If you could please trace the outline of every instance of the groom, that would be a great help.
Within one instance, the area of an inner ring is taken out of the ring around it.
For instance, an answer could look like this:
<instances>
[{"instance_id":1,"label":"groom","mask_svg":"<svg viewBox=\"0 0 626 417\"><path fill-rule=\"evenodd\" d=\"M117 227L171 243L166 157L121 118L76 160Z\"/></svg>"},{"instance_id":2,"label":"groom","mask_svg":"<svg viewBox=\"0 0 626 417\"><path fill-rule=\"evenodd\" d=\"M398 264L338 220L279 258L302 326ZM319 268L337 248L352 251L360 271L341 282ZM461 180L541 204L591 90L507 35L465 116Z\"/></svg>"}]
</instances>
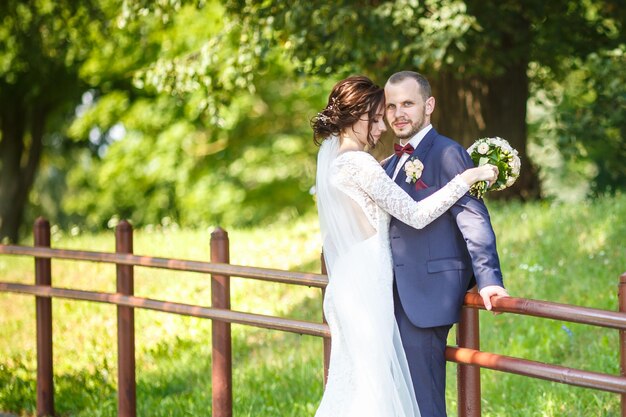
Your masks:
<instances>
[{"instance_id":1,"label":"groom","mask_svg":"<svg viewBox=\"0 0 626 417\"><path fill-rule=\"evenodd\" d=\"M453 323L458 322L465 294L476 282L487 309L491 309L490 296L508 296L503 284L495 238L487 209L483 201L466 194L449 210L422 230L416 230L392 217L390 225L390 237L394 270L394 301L397 321L406 353L418 403L422 417L446 417L445 396L445 350L448 333ZM431 125L430 118L435 108L435 101L428 81L419 73L403 71L391 76L385 85L386 117L401 145L395 145L396 153L383 165L389 176L418 202L447 184L453 177L474 165L466 150L456 142L439 134ZM408 160L421 162L424 168L415 174L409 169L411 183L407 182L405 164Z\"/></svg>"}]
</instances>

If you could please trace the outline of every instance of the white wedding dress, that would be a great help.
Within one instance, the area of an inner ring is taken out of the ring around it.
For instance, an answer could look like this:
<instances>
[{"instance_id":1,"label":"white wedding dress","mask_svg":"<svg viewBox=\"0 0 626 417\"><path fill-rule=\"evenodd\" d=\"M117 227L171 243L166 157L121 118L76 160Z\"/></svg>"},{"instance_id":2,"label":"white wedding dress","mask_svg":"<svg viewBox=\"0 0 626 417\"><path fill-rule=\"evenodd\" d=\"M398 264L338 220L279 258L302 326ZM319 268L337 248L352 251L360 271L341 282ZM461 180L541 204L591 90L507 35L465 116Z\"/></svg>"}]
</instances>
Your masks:
<instances>
[{"instance_id":1,"label":"white wedding dress","mask_svg":"<svg viewBox=\"0 0 626 417\"><path fill-rule=\"evenodd\" d=\"M324 312L331 331L331 350L328 380L316 417L420 417L420 411L416 402L407 362L394 316L392 287L393 281L391 254L388 229L391 215L416 228L423 228L451 207L470 188L458 176L436 193L420 202L416 202L391 180L374 157L363 151L351 151L339 154L339 138L331 137L323 142L319 151L316 182L317 200L324 254L329 280L324 299Z\"/></svg>"}]
</instances>

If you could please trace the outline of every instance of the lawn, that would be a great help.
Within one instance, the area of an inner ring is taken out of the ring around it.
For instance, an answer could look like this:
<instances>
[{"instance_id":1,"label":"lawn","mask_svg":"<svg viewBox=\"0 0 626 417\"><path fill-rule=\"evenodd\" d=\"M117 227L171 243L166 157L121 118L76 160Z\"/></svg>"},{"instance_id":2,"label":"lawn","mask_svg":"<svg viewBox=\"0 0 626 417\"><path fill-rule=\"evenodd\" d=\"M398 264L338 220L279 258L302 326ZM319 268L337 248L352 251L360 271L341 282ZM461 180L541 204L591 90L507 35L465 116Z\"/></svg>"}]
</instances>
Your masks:
<instances>
[{"instance_id":1,"label":"lawn","mask_svg":"<svg viewBox=\"0 0 626 417\"><path fill-rule=\"evenodd\" d=\"M518 203L489 203L507 287L511 295L612 310L617 310L617 286L619 275L626 271L626 196L620 195L582 204ZM136 313L138 416L209 416L211 407L211 321L138 309ZM322 392L322 342L319 338L233 325L233 375L235 416L313 416ZM54 299L53 304L55 393L56 409L60 416L116 416L116 307L87 302ZM481 348L487 351L612 374L619 374L618 331L528 317L481 312ZM483 416L617 416L621 414L618 395L485 370L482 371ZM35 410L35 329L33 296L1 293L0 306L0 410L32 417ZM291 270L318 272L320 248L316 217L310 215L292 224L248 230L229 230L231 263ZM232 309L316 321L321 321L321 290L232 278ZM210 304L210 283L207 275L142 268L135 268L135 293L140 296L203 305ZM136 254L208 261L211 230L182 230L172 225L137 230L133 239ZM112 292L115 288L115 269L113 265L53 260L54 286ZM54 230L52 247L114 252L113 231L95 234ZM0 281L34 283L33 260L28 258L2 255L0 259ZM456 416L456 364L448 365L448 407L450 417Z\"/></svg>"}]
</instances>

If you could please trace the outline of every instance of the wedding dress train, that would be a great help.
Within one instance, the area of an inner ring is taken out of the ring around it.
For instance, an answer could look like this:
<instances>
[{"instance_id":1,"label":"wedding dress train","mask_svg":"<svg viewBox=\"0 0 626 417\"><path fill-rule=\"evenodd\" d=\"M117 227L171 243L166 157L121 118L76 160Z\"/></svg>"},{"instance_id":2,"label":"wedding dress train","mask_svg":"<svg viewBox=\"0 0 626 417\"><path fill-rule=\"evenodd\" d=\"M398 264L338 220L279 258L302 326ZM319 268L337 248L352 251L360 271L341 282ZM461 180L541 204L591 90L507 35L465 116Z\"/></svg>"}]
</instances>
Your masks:
<instances>
[{"instance_id":1,"label":"wedding dress train","mask_svg":"<svg viewBox=\"0 0 626 417\"><path fill-rule=\"evenodd\" d=\"M452 206L470 187L459 177L423 201L416 202L390 179L380 165L370 154L360 151L351 151L339 154L339 138L331 137L324 141L319 149L316 184L318 209L324 253L329 279L324 301L324 312L331 331L331 350L328 380L316 417L419 417L420 413L417 405L407 362L395 320L392 289L393 281L392 264L388 229L391 215L416 228L423 228Z\"/></svg>"}]
</instances>

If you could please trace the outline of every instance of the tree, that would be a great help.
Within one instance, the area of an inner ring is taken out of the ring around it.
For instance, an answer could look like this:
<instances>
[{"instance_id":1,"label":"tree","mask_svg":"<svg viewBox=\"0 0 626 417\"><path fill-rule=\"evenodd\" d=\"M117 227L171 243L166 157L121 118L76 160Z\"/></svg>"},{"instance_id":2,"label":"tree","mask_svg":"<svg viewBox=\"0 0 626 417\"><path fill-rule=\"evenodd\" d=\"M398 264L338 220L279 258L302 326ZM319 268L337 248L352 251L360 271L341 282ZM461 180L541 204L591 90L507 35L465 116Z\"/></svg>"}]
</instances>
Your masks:
<instances>
[{"instance_id":1,"label":"tree","mask_svg":"<svg viewBox=\"0 0 626 417\"><path fill-rule=\"evenodd\" d=\"M311 209L314 205L309 191L314 182L315 148L311 142L309 119L324 100L330 86L322 80L295 76L293 68L278 51L268 52L262 65L248 65L257 55L240 47L241 27L225 18L223 7L217 2L211 2L198 9L193 5L184 5L174 10L135 2L122 29L97 40L98 48L92 51L81 67L81 76L87 81L82 100L76 103L77 113L67 121L62 146L49 147L39 179L31 199L39 214L44 213L52 220L67 228L73 225L95 229L106 227L110 219L129 218L138 226L154 225L163 222L176 222L184 226L243 225L291 218ZM167 25L156 24L166 16ZM143 28L138 34L134 27Z\"/></svg>"},{"instance_id":2,"label":"tree","mask_svg":"<svg viewBox=\"0 0 626 417\"><path fill-rule=\"evenodd\" d=\"M295 72L279 54L268 53L264 65L258 65L258 54L239 41L246 36L238 22L225 18L221 2L118 0L94 0L90 2L21 2L14 0L1 4L0 11L7 18L0 22L0 96L5 104L15 99L20 105L3 107L0 116L0 237L16 241L29 197L31 202L30 217L46 214L55 222L100 228L112 217L130 217L138 225L155 224L167 216L188 225L223 223L242 224L310 209L314 147L301 145L309 136L307 111L322 101L327 87L319 88L314 80L291 76ZM249 168L265 164L274 165L259 176ZM37 177L36 192L30 192ZM260 85L251 84L255 76ZM301 111L294 117L294 107Z\"/></svg>"},{"instance_id":3,"label":"tree","mask_svg":"<svg viewBox=\"0 0 626 417\"><path fill-rule=\"evenodd\" d=\"M0 3L0 52L0 100L2 104L0 111L0 239L16 241L30 192L47 146L66 146L63 128L72 117L82 94L92 82L113 83L119 81L119 73L112 70L104 80L89 79L92 74L86 65L101 41L114 33L121 17L120 2L88 0L77 2L68 0L56 1L30 1L8 0ZM110 63L109 68L114 68L116 64Z\"/></svg>"},{"instance_id":4,"label":"tree","mask_svg":"<svg viewBox=\"0 0 626 417\"><path fill-rule=\"evenodd\" d=\"M371 1L367 2L335 1L289 3L278 1L255 2L248 0L233 0L226 2L229 12L240 18L259 48L280 47L293 59L299 71L316 74L345 74L356 71L365 72L381 81L397 70L409 68L417 70L429 76L439 105L433 120L444 133L459 139L467 146L479 136L505 136L520 153L524 169L523 174L512 189L494 195L504 196L515 194L525 199L539 195L537 176L527 157L526 107L530 83L545 81L531 72L534 67L544 68L555 79L562 77L566 69L562 64L566 58L583 57L596 50L612 49L625 39L623 30L624 10L615 0L584 2L565 0L546 1L488 0Z\"/></svg>"},{"instance_id":5,"label":"tree","mask_svg":"<svg viewBox=\"0 0 626 417\"><path fill-rule=\"evenodd\" d=\"M570 72L557 87L541 90L534 100L538 116L530 126L537 130L538 144L547 156L541 166L542 183L546 194L564 200L579 199L590 195L595 196L603 193L626 189L626 168L623 162L626 158L626 69L626 45L614 50L589 54L586 60L576 65L576 70Z\"/></svg>"},{"instance_id":6,"label":"tree","mask_svg":"<svg viewBox=\"0 0 626 417\"><path fill-rule=\"evenodd\" d=\"M314 148L305 147L310 136L306 125L336 79L353 72L363 72L382 82L393 71L412 67L430 77L438 102L435 124L443 132L468 144L480 136L504 135L520 152L524 162L523 176L511 192L526 198L536 195L538 183L526 155L526 105L530 87L558 82L591 53L611 49L624 40L624 11L615 0L495 1L417 0L353 2L347 0L289 3L280 1L105 0L44 2L8 0L0 6L0 100L0 236L14 240L40 161L45 163L39 183L54 184L51 193L42 185L30 197L34 204L52 204L57 217L101 227L112 216L130 216L140 224L153 223L168 215L188 224L250 222L292 211L297 214L311 206L308 191L313 175L307 162L313 159ZM245 169L265 164L281 165L275 170L261 168L259 177ZM246 137L262 139L251 143Z\"/></svg>"},{"instance_id":7,"label":"tree","mask_svg":"<svg viewBox=\"0 0 626 417\"><path fill-rule=\"evenodd\" d=\"M176 98L163 94L153 98L145 97L132 102L120 91L101 96L93 106L73 122L69 130L71 137L86 137L95 127L100 131L110 131L115 123L125 128L124 138L106 143L99 156L83 149L72 159L81 163L68 167L66 187L62 194L62 212L66 214L65 226L75 224L94 229L105 227L110 218L129 218L137 226L158 225L164 222L175 222L185 227L205 227L218 224L226 227L259 224L281 218L286 220L310 210L314 206L309 190L314 183L315 148L308 125L309 109L321 102L329 86L289 78L284 64L277 60L267 72L257 75L257 87L254 92L232 92L230 105L219 108L219 127L208 123L208 115L198 116L195 102L202 100L203 93L189 96L187 105L178 106Z\"/></svg>"},{"instance_id":8,"label":"tree","mask_svg":"<svg viewBox=\"0 0 626 417\"><path fill-rule=\"evenodd\" d=\"M2 105L0 112L0 239L7 237L15 242L28 196L42 155L44 135L49 127L58 122L65 112L71 111L71 103L80 95L80 84L78 80L78 68L88 46L83 39L88 39L87 26L77 24L82 21L90 21L98 12L90 2L77 3L70 1L48 2L23 2L16 0L8 0L0 4L0 13L3 17L0 26L0 101Z\"/></svg>"},{"instance_id":9,"label":"tree","mask_svg":"<svg viewBox=\"0 0 626 417\"><path fill-rule=\"evenodd\" d=\"M143 11L141 2L124 0L38 1L7 0L0 3L0 100L2 104L0 111L0 239L17 240L25 209L42 158L46 153L46 147L66 150L73 145L68 139L65 131L84 92L92 88L97 96L119 88L129 93L129 97L140 91L132 86L133 76L137 71L150 63L159 49L161 40L154 37L155 30L165 25L172 13L181 7L178 1L163 2L158 12L141 21L132 18ZM73 143L82 146L89 144L88 137L82 136ZM106 141L108 137L104 130L102 137Z\"/></svg>"}]
</instances>

